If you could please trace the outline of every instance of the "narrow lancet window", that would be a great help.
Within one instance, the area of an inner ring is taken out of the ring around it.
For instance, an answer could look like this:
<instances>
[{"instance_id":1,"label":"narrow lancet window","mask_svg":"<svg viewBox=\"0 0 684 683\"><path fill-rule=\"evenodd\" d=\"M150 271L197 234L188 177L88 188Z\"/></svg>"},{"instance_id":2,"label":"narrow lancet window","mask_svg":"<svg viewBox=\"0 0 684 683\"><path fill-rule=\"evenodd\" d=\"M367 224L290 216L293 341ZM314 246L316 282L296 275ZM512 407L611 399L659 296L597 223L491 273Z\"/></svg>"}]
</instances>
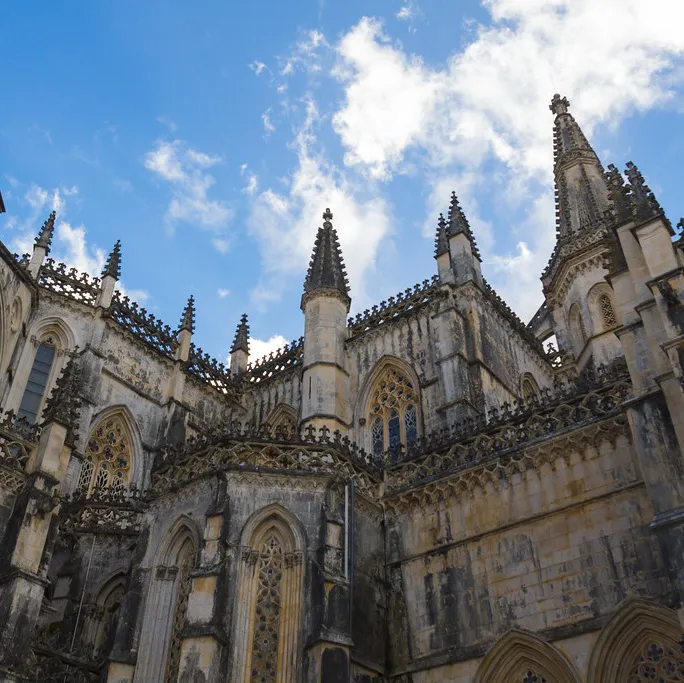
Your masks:
<instances>
[{"instance_id":1,"label":"narrow lancet window","mask_svg":"<svg viewBox=\"0 0 684 683\"><path fill-rule=\"evenodd\" d=\"M38 347L34 361L22 399L18 413L18 418L25 417L31 424L37 421L42 402L55 355L55 347L47 343L41 343Z\"/></svg>"}]
</instances>

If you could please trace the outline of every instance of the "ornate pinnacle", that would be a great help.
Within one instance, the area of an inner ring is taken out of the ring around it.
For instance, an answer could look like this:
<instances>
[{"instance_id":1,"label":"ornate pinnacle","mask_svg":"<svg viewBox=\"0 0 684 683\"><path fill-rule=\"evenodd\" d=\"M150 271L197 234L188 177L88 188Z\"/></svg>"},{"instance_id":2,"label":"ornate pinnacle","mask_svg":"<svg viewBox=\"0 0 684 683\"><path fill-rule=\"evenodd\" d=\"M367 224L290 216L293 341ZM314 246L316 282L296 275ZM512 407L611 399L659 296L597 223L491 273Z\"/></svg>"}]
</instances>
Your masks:
<instances>
[{"instance_id":1,"label":"ornate pinnacle","mask_svg":"<svg viewBox=\"0 0 684 683\"><path fill-rule=\"evenodd\" d=\"M47 254L49 253L52 240L53 239L56 215L56 211L52 211L47 219L44 223L35 241L35 246L45 248Z\"/></svg>"},{"instance_id":2,"label":"ornate pinnacle","mask_svg":"<svg viewBox=\"0 0 684 683\"><path fill-rule=\"evenodd\" d=\"M102 277L110 276L117 280L119 279L121 272L121 243L118 239L108 257L102 272Z\"/></svg>"},{"instance_id":3,"label":"ornate pinnacle","mask_svg":"<svg viewBox=\"0 0 684 683\"><path fill-rule=\"evenodd\" d=\"M76 361L78 346L73 352L56 383L55 387L47 401L43 416L43 425L52 422L57 422L69 428L71 436L71 443L75 438L76 434L75 430L79 417L82 400L80 396L82 389L82 380L80 368Z\"/></svg>"},{"instance_id":4,"label":"ornate pinnacle","mask_svg":"<svg viewBox=\"0 0 684 683\"><path fill-rule=\"evenodd\" d=\"M456 194L452 190L450 205L448 213L448 229L447 233L449 238L461 233L465 234L471 243L473 255L480 259L480 255L469 223L460 205Z\"/></svg>"},{"instance_id":5,"label":"ornate pinnacle","mask_svg":"<svg viewBox=\"0 0 684 683\"><path fill-rule=\"evenodd\" d=\"M247 314L243 314L237 327L236 332L231 350L231 353L241 350L249 354L249 328Z\"/></svg>"},{"instance_id":6,"label":"ornate pinnacle","mask_svg":"<svg viewBox=\"0 0 684 683\"><path fill-rule=\"evenodd\" d=\"M684 218L683 216L677 224L677 226L680 230L680 234L683 238L684 236Z\"/></svg>"},{"instance_id":7,"label":"ornate pinnacle","mask_svg":"<svg viewBox=\"0 0 684 683\"><path fill-rule=\"evenodd\" d=\"M626 173L628 180L627 187L630 193L634 206L634 215L637 220L646 220L662 214L662 209L655 197L646 183L638 168L631 161L627 163Z\"/></svg>"},{"instance_id":8,"label":"ornate pinnacle","mask_svg":"<svg viewBox=\"0 0 684 683\"><path fill-rule=\"evenodd\" d=\"M195 315L194 296L191 294L183 311L180 322L179 331L186 330L193 334L195 327Z\"/></svg>"},{"instance_id":9,"label":"ornate pinnacle","mask_svg":"<svg viewBox=\"0 0 684 683\"><path fill-rule=\"evenodd\" d=\"M447 228L446 222L442 213L440 213L438 221L435 243L435 258L449 251L448 247Z\"/></svg>"},{"instance_id":10,"label":"ornate pinnacle","mask_svg":"<svg viewBox=\"0 0 684 683\"><path fill-rule=\"evenodd\" d=\"M349 286L346 272L336 231L331 223L333 216L329 208L323 214L323 226L318 230L304 286L305 294L318 290L335 290L345 298L349 302Z\"/></svg>"},{"instance_id":11,"label":"ornate pinnacle","mask_svg":"<svg viewBox=\"0 0 684 683\"><path fill-rule=\"evenodd\" d=\"M632 209L628 192L621 174L613 164L609 164L605 177L609 192L609 199L612 205L612 212L617 223L622 223L632 218Z\"/></svg>"},{"instance_id":12,"label":"ornate pinnacle","mask_svg":"<svg viewBox=\"0 0 684 683\"><path fill-rule=\"evenodd\" d=\"M553 97L551 103L549 107L552 112L557 115L568 113L568 111L570 104L569 100L565 96L561 97L557 92Z\"/></svg>"}]
</instances>

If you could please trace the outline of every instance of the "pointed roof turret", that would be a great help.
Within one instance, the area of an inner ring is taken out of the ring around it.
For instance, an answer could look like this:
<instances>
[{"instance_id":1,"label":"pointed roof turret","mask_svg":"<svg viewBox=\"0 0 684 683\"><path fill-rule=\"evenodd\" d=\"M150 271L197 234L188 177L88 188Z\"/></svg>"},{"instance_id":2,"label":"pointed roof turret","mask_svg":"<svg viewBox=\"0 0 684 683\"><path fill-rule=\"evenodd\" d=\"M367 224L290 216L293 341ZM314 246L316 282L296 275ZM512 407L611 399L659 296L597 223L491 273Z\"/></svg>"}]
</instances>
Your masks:
<instances>
[{"instance_id":1,"label":"pointed roof turret","mask_svg":"<svg viewBox=\"0 0 684 683\"><path fill-rule=\"evenodd\" d=\"M323 215L323 226L318 230L304 286L304 296L317 291L330 291L342 296L346 302L350 304L349 286L346 272L336 231L332 224L333 213L327 208Z\"/></svg>"},{"instance_id":2,"label":"pointed roof turret","mask_svg":"<svg viewBox=\"0 0 684 683\"><path fill-rule=\"evenodd\" d=\"M54 234L56 216L56 212L52 211L47 219L44 223L38 235L35 240L35 247L44 247L46 256L49 253L51 244Z\"/></svg>"},{"instance_id":3,"label":"pointed roof turret","mask_svg":"<svg viewBox=\"0 0 684 683\"><path fill-rule=\"evenodd\" d=\"M569 161L579 158L583 158L596 163L600 163L598 157L594 151L580 127L568 110L570 105L569 100L556 93L553 97L549 108L555 114L554 131L554 156L555 168Z\"/></svg>"},{"instance_id":4,"label":"pointed roof turret","mask_svg":"<svg viewBox=\"0 0 684 683\"><path fill-rule=\"evenodd\" d=\"M449 251L447 233L447 225L442 213L440 213L438 221L435 242L435 258Z\"/></svg>"},{"instance_id":5,"label":"pointed roof turret","mask_svg":"<svg viewBox=\"0 0 684 683\"><path fill-rule=\"evenodd\" d=\"M473 254L477 259L481 261L481 257L477 247L475 239L468 221L460 205L456 194L452 190L450 205L448 213L448 237L450 238L463 232L470 241Z\"/></svg>"},{"instance_id":6,"label":"pointed roof turret","mask_svg":"<svg viewBox=\"0 0 684 683\"><path fill-rule=\"evenodd\" d=\"M645 181L637 166L630 161L627 164L626 173L628 181L627 187L633 206L634 218L639 221L649 219L663 214L662 208Z\"/></svg>"},{"instance_id":7,"label":"pointed roof turret","mask_svg":"<svg viewBox=\"0 0 684 683\"><path fill-rule=\"evenodd\" d=\"M192 334L195 329L195 308L194 297L192 294L188 300L182 314L179 326L179 331L186 330Z\"/></svg>"},{"instance_id":8,"label":"pointed roof turret","mask_svg":"<svg viewBox=\"0 0 684 683\"><path fill-rule=\"evenodd\" d=\"M110 276L117 280L120 278L121 272L121 243L118 239L108 257L102 272L102 277Z\"/></svg>"},{"instance_id":9,"label":"pointed roof turret","mask_svg":"<svg viewBox=\"0 0 684 683\"><path fill-rule=\"evenodd\" d=\"M247 314L243 314L237 327L236 332L231 350L231 353L240 350L249 353L249 327Z\"/></svg>"},{"instance_id":10,"label":"pointed roof turret","mask_svg":"<svg viewBox=\"0 0 684 683\"><path fill-rule=\"evenodd\" d=\"M605 176L609 191L609 199L611 203L611 213L615 222L619 224L623 223L632 218L632 207L628 189L625 185L623 177L619 171L613 164L609 164Z\"/></svg>"}]
</instances>

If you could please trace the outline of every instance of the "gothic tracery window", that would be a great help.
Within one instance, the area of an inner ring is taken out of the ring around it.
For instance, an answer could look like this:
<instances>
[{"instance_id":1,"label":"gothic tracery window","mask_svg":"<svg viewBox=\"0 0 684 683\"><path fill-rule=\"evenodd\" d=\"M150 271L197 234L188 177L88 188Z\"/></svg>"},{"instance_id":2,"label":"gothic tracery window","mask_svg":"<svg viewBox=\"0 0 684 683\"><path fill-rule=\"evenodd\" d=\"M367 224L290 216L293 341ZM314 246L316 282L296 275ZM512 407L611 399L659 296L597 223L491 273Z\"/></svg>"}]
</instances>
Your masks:
<instances>
[{"instance_id":1,"label":"gothic tracery window","mask_svg":"<svg viewBox=\"0 0 684 683\"><path fill-rule=\"evenodd\" d=\"M283 556L282 545L276 535L272 533L264 541L259 551L257 574L258 585L256 598L250 683L269 683L276 682L281 604L281 588Z\"/></svg>"},{"instance_id":2,"label":"gothic tracery window","mask_svg":"<svg viewBox=\"0 0 684 683\"><path fill-rule=\"evenodd\" d=\"M369 421L371 433L371 447L374 455L379 455L388 450L393 454L397 453L401 444L408 444L416 441L418 437L417 395L414 386L404 372L390 365L380 375L371 396Z\"/></svg>"},{"instance_id":3,"label":"gothic tracery window","mask_svg":"<svg viewBox=\"0 0 684 683\"><path fill-rule=\"evenodd\" d=\"M599 295L598 304L604 328L605 329L610 329L616 326L617 322L616 318L610 297L606 293Z\"/></svg>"},{"instance_id":4,"label":"gothic tracery window","mask_svg":"<svg viewBox=\"0 0 684 683\"><path fill-rule=\"evenodd\" d=\"M165 679L165 683L176 683L180 666L181 644L182 631L186 620L188 601L191 589L191 579L190 574L194 566L195 554L195 549L191 539L187 538L178 552L177 561L178 570L176 600L174 608Z\"/></svg>"},{"instance_id":5,"label":"gothic tracery window","mask_svg":"<svg viewBox=\"0 0 684 683\"><path fill-rule=\"evenodd\" d=\"M129 480L132 454L131 441L125 422L120 414L113 414L100 421L93 430L88 440L84 460L81 467L77 486L78 490L88 495L92 494L95 489L110 489L116 491L125 489Z\"/></svg>"},{"instance_id":6,"label":"gothic tracery window","mask_svg":"<svg viewBox=\"0 0 684 683\"><path fill-rule=\"evenodd\" d=\"M684 682L684 656L679 650L656 641L650 641L644 646L639 654L637 662L630 676L628 683L679 683Z\"/></svg>"}]
</instances>

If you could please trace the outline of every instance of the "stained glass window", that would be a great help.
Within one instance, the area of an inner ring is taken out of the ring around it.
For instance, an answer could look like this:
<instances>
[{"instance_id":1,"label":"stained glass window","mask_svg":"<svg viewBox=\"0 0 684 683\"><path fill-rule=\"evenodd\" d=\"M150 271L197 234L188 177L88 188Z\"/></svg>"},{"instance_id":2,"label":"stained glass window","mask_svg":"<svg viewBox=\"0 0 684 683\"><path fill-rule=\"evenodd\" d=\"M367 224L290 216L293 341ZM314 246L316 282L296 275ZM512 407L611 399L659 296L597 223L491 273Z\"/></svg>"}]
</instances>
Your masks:
<instances>
[{"instance_id":1,"label":"stained glass window","mask_svg":"<svg viewBox=\"0 0 684 683\"><path fill-rule=\"evenodd\" d=\"M416 441L418 437L417 398L413 385L403 372L395 367L389 366L379 377L372 395L369 421L371 426L371 450L376 455L380 455L383 451L388 450L394 454L398 453L400 445Z\"/></svg>"},{"instance_id":2,"label":"stained glass window","mask_svg":"<svg viewBox=\"0 0 684 683\"><path fill-rule=\"evenodd\" d=\"M24 417L31 423L36 423L54 359L56 350L54 346L48 342L39 344L29 377L24 392L18 413L19 418Z\"/></svg>"},{"instance_id":3,"label":"stained glass window","mask_svg":"<svg viewBox=\"0 0 684 683\"><path fill-rule=\"evenodd\" d=\"M114 414L100 422L95 428L88 439L85 456L78 479L78 489L89 495L96 489L106 489L121 490L125 488L129 478L131 458L131 441L125 424L120 414Z\"/></svg>"},{"instance_id":4,"label":"stained glass window","mask_svg":"<svg viewBox=\"0 0 684 683\"><path fill-rule=\"evenodd\" d=\"M165 679L165 683L176 683L180 664L181 646L181 636L186 619L188 600L191 588L191 581L190 574L194 564L195 554L195 548L190 540L186 540L178 554L178 567L177 590L171 634Z\"/></svg>"},{"instance_id":5,"label":"stained glass window","mask_svg":"<svg viewBox=\"0 0 684 683\"><path fill-rule=\"evenodd\" d=\"M281 587L283 563L283 553L280 541L275 534L270 534L261 546L257 563L257 588L252 653L251 674L250 683L270 683L276 681L281 605Z\"/></svg>"},{"instance_id":6,"label":"stained glass window","mask_svg":"<svg viewBox=\"0 0 684 683\"><path fill-rule=\"evenodd\" d=\"M661 643L652 641L646 644L638 656L638 660L630 676L628 683L679 683L684 682L684 656L679 650Z\"/></svg>"},{"instance_id":7,"label":"stained glass window","mask_svg":"<svg viewBox=\"0 0 684 683\"><path fill-rule=\"evenodd\" d=\"M609 329L617 325L617 322L610 297L606 294L599 295L598 303L604 327Z\"/></svg>"}]
</instances>

